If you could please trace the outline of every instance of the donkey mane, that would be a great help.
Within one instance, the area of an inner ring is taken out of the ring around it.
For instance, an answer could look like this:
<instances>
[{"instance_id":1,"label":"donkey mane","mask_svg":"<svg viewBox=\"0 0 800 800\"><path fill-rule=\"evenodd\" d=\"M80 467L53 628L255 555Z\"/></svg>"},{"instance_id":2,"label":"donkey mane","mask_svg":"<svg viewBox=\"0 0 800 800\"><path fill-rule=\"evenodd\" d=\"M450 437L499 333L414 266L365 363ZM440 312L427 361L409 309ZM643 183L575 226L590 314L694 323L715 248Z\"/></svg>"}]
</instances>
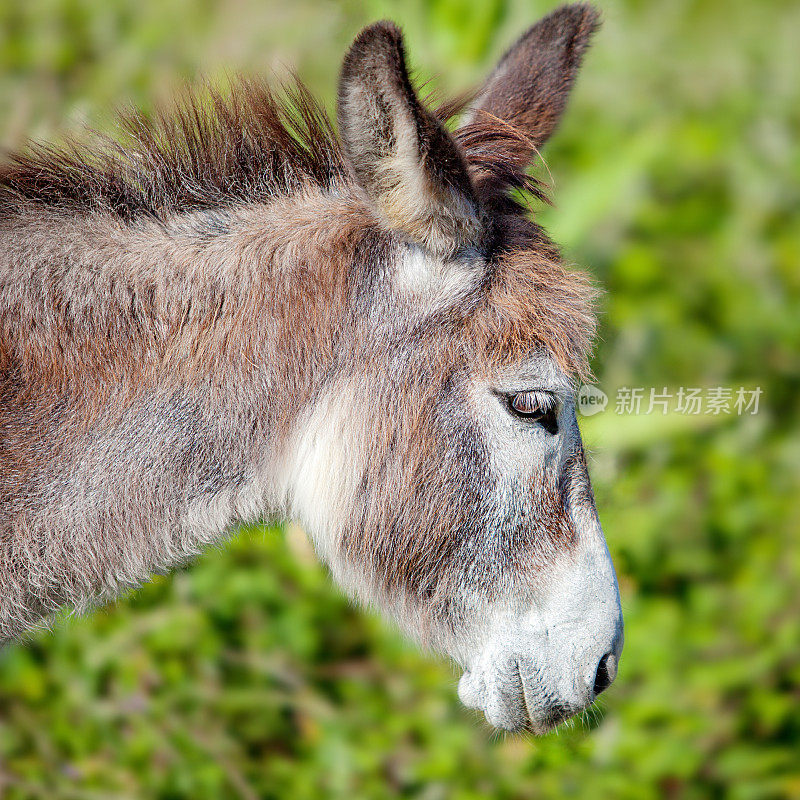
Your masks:
<instances>
[{"instance_id":1,"label":"donkey mane","mask_svg":"<svg viewBox=\"0 0 800 800\"><path fill-rule=\"evenodd\" d=\"M170 214L219 208L238 203L259 203L290 195L310 186L331 191L351 182L339 141L328 114L299 79L293 78L278 96L267 84L248 78L235 82L227 95L216 89L189 89L173 108L161 109L151 119L135 111L121 117L122 143L98 133L82 144L72 137L61 147L31 142L27 152L13 153L0 168L0 218L11 216L26 202L73 211L105 211L127 222L142 216L164 221ZM540 184L517 166L525 160L517 156L536 149L524 133L498 118L482 115L455 133L476 183L487 202L508 211L518 208L508 191L519 188L545 200ZM444 124L462 111L469 100L466 96L441 104L434 114Z\"/></svg>"},{"instance_id":2,"label":"donkey mane","mask_svg":"<svg viewBox=\"0 0 800 800\"><path fill-rule=\"evenodd\" d=\"M299 80L286 89L286 99L281 101L269 87L251 79L236 83L227 97L217 90L188 90L173 110L161 109L151 119L135 112L121 118L124 144L99 134L82 146L72 139L62 148L34 143L27 154L14 154L0 171L0 214L8 214L23 200L50 206L107 211L127 221L146 214L160 220L172 213L209 209L240 202L262 202L293 193L307 184L330 188L347 178L340 148L328 116Z\"/></svg>"}]
</instances>

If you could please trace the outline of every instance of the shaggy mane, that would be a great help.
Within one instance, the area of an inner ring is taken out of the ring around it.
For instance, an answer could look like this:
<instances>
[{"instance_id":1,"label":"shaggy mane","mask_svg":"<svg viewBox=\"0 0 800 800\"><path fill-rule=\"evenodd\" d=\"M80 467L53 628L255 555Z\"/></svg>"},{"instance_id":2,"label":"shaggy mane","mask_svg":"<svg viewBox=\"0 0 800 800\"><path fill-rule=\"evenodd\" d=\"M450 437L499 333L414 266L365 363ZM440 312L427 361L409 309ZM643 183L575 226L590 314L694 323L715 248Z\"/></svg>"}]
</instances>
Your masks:
<instances>
[{"instance_id":1,"label":"shaggy mane","mask_svg":"<svg viewBox=\"0 0 800 800\"><path fill-rule=\"evenodd\" d=\"M292 81L279 97L264 83L247 79L234 84L226 97L217 90L188 92L171 112L160 111L151 119L135 112L121 119L122 142L99 134L83 145L71 138L63 147L32 143L27 152L12 154L0 168L0 217L12 216L25 202L73 210L106 211L128 222L143 214L160 220L174 213L222 207L238 203L263 202L293 193L309 185L329 190L351 181L338 138L327 113L299 80ZM537 182L520 169L509 154L534 149L525 136L504 122L484 115L454 134L464 152L478 190L489 203L509 210L518 208L508 192L515 188L544 198ZM465 99L440 106L436 113L444 124L464 109Z\"/></svg>"},{"instance_id":2,"label":"shaggy mane","mask_svg":"<svg viewBox=\"0 0 800 800\"><path fill-rule=\"evenodd\" d=\"M83 147L71 139L63 149L34 143L27 153L11 155L9 163L0 168L0 214L9 214L22 200L46 205L107 211L127 220L144 214L160 218L170 213L212 208L236 203L264 201L299 190L307 182L327 188L346 177L339 145L328 117L299 80L286 89L286 99L278 99L269 87L255 81L243 81L233 86L227 98L216 90L188 92L171 113L160 111L151 120L136 112L121 119L122 143L102 135Z\"/></svg>"}]
</instances>

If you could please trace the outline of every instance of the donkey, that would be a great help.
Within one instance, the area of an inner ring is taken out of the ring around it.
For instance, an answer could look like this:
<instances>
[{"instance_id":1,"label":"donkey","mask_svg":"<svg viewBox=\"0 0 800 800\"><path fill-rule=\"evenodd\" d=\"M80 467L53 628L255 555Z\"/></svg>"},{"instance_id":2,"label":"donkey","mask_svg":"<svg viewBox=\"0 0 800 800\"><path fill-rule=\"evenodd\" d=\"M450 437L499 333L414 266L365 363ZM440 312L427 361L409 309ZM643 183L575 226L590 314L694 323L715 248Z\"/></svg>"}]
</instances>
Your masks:
<instances>
[{"instance_id":1,"label":"donkey","mask_svg":"<svg viewBox=\"0 0 800 800\"><path fill-rule=\"evenodd\" d=\"M0 172L0 639L10 640L65 606L84 610L183 562L242 522L269 517L300 520L338 583L362 602L375 604L424 645L449 655L464 669L458 696L500 729L543 732L586 707L615 679L623 638L618 584L596 513L575 413L574 387L587 368L594 327L592 282L563 264L558 249L529 215L521 197L544 194L527 170L558 122L599 15L587 5L561 7L532 27L511 47L471 101L433 111L420 101L409 77L400 30L388 21L365 27L344 58L338 89L338 132L300 82L276 94L259 82L240 82L228 92L191 93L170 113L126 118L123 145L101 137L89 145L35 146L10 158Z\"/></svg>"}]
</instances>

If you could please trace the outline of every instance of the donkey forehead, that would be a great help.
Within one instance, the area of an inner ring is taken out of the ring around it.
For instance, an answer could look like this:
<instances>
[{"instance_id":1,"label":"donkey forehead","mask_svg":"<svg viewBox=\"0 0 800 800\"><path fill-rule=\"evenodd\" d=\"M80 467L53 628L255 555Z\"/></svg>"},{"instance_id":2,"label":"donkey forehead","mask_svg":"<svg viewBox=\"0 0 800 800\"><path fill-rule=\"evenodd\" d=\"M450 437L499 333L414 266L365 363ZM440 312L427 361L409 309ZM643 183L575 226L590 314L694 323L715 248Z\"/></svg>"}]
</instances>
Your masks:
<instances>
[{"instance_id":1,"label":"donkey forehead","mask_svg":"<svg viewBox=\"0 0 800 800\"><path fill-rule=\"evenodd\" d=\"M595 327L592 287L583 274L566 268L554 248L517 238L499 256L469 248L448 258L430 254L416 245L401 245L395 249L392 285L396 299L408 314L405 318L415 333L421 332L423 341L431 335L444 343L445 357L464 354L473 371L491 378L499 384L566 392L572 388L574 377L585 375Z\"/></svg>"},{"instance_id":2,"label":"donkey forehead","mask_svg":"<svg viewBox=\"0 0 800 800\"><path fill-rule=\"evenodd\" d=\"M569 381L568 376L584 377L588 372L588 358L593 342L596 324L593 308L595 292L589 279L584 273L566 268L555 248L537 243L512 242L505 251L494 259L487 280L479 291L479 301L467 318L466 332L482 350L485 358L497 372L529 372L531 379L541 372L543 379Z\"/></svg>"}]
</instances>

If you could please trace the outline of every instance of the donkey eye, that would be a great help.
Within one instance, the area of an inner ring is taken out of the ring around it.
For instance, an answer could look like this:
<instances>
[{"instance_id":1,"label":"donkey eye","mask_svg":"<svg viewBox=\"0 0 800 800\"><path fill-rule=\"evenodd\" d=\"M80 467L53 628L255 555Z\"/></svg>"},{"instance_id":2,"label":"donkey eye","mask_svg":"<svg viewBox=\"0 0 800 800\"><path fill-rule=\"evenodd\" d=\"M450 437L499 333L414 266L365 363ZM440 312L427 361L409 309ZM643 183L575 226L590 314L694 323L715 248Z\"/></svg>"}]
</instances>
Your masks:
<instances>
[{"instance_id":1,"label":"donkey eye","mask_svg":"<svg viewBox=\"0 0 800 800\"><path fill-rule=\"evenodd\" d=\"M528 391L513 394L508 396L508 407L513 414L528 421L538 423L551 434L556 434L558 430L557 417L557 403L554 395L547 392L535 391Z\"/></svg>"}]
</instances>

